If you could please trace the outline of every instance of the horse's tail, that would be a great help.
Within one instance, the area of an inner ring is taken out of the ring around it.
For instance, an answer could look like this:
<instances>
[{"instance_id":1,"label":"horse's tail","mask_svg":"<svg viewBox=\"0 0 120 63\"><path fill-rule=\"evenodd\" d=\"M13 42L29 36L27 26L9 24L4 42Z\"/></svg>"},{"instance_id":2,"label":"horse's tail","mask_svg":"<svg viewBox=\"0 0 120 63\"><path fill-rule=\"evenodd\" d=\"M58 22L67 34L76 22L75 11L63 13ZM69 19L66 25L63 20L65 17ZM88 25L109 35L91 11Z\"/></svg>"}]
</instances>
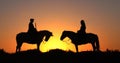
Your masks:
<instances>
[{"instance_id":1,"label":"horse's tail","mask_svg":"<svg viewBox=\"0 0 120 63\"><path fill-rule=\"evenodd\" d=\"M18 33L16 36L16 45L18 42Z\"/></svg>"},{"instance_id":2,"label":"horse's tail","mask_svg":"<svg viewBox=\"0 0 120 63\"><path fill-rule=\"evenodd\" d=\"M98 51L100 50L99 39L97 35L96 36L96 47Z\"/></svg>"}]
</instances>

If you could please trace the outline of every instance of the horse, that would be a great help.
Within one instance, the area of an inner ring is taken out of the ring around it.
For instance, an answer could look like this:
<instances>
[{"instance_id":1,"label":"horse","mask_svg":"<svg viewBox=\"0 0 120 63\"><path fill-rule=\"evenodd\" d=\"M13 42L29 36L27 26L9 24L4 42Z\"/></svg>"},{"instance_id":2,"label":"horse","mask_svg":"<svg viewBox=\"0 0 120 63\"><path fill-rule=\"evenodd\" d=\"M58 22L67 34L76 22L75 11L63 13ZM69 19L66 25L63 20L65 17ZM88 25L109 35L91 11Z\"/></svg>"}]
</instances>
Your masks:
<instances>
[{"instance_id":1,"label":"horse","mask_svg":"<svg viewBox=\"0 0 120 63\"><path fill-rule=\"evenodd\" d=\"M72 43L75 45L77 53L78 51L78 45L87 44L87 43L91 43L93 48L93 51L99 51L100 46L99 45L99 40L97 35L92 33L86 33L86 35L84 39L84 40L79 38L81 37L77 35L77 33L70 31L63 31L61 36L60 39L61 40L62 40L67 37L71 39Z\"/></svg>"},{"instance_id":2,"label":"horse","mask_svg":"<svg viewBox=\"0 0 120 63\"><path fill-rule=\"evenodd\" d=\"M21 47L24 42L26 43L33 44L37 44L37 50L39 50L39 48L40 44L43 40L45 36L45 41L48 41L50 37L50 36L54 36L51 34L53 33L47 30L41 30L43 31L38 31L37 33L32 36L29 36L31 35L26 32L21 32L16 35L16 40L17 44L16 48L16 52L20 52Z\"/></svg>"}]
</instances>

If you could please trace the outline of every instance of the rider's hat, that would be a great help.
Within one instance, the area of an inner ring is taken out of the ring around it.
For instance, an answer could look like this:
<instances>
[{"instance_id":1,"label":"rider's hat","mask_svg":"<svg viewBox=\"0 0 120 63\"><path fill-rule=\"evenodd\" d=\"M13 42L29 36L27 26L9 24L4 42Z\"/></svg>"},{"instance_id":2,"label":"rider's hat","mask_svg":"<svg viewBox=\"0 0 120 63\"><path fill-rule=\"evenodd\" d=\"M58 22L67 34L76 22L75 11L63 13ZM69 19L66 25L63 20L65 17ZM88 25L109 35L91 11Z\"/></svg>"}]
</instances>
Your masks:
<instances>
[{"instance_id":1,"label":"rider's hat","mask_svg":"<svg viewBox=\"0 0 120 63\"><path fill-rule=\"evenodd\" d=\"M34 22L34 19L32 18L31 17L30 22Z\"/></svg>"}]
</instances>

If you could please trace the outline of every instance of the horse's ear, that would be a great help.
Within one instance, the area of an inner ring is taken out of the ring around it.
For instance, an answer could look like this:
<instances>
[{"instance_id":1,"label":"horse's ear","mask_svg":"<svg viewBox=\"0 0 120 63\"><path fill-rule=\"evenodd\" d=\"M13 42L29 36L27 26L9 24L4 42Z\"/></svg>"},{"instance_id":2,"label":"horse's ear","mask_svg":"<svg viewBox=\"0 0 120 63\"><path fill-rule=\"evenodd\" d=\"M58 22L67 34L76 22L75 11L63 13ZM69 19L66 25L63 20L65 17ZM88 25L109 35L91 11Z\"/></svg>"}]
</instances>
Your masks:
<instances>
[{"instance_id":1,"label":"horse's ear","mask_svg":"<svg viewBox=\"0 0 120 63\"><path fill-rule=\"evenodd\" d=\"M50 32L51 36L53 36L53 34L54 33Z\"/></svg>"},{"instance_id":2,"label":"horse's ear","mask_svg":"<svg viewBox=\"0 0 120 63\"><path fill-rule=\"evenodd\" d=\"M52 32L51 35L52 36L53 36Z\"/></svg>"},{"instance_id":3,"label":"horse's ear","mask_svg":"<svg viewBox=\"0 0 120 63\"><path fill-rule=\"evenodd\" d=\"M50 35L53 36L53 35L54 34Z\"/></svg>"}]
</instances>

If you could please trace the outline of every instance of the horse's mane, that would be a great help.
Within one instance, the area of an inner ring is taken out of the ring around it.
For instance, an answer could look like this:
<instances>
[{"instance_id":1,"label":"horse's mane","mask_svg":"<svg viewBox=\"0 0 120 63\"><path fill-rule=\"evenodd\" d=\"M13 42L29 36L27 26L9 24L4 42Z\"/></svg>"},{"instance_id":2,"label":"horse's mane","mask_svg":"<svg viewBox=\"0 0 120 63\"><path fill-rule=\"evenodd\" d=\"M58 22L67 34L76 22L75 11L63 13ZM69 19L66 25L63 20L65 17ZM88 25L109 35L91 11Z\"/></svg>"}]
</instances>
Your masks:
<instances>
[{"instance_id":1,"label":"horse's mane","mask_svg":"<svg viewBox=\"0 0 120 63\"><path fill-rule=\"evenodd\" d=\"M40 32L51 32L47 30L40 30L42 31L37 31Z\"/></svg>"},{"instance_id":2,"label":"horse's mane","mask_svg":"<svg viewBox=\"0 0 120 63\"><path fill-rule=\"evenodd\" d=\"M51 32L47 30L40 30L42 31L38 31L38 33L43 34L52 35L52 32Z\"/></svg>"},{"instance_id":3,"label":"horse's mane","mask_svg":"<svg viewBox=\"0 0 120 63\"><path fill-rule=\"evenodd\" d=\"M77 34L75 33L77 32L72 31L68 31L64 30L63 33L67 32L68 34L68 32L73 33ZM91 33L87 33L86 34L92 35L96 35L98 34Z\"/></svg>"},{"instance_id":4,"label":"horse's mane","mask_svg":"<svg viewBox=\"0 0 120 63\"><path fill-rule=\"evenodd\" d=\"M62 32L67 32L74 33L76 32L70 31L63 30L65 31Z\"/></svg>"}]
</instances>

